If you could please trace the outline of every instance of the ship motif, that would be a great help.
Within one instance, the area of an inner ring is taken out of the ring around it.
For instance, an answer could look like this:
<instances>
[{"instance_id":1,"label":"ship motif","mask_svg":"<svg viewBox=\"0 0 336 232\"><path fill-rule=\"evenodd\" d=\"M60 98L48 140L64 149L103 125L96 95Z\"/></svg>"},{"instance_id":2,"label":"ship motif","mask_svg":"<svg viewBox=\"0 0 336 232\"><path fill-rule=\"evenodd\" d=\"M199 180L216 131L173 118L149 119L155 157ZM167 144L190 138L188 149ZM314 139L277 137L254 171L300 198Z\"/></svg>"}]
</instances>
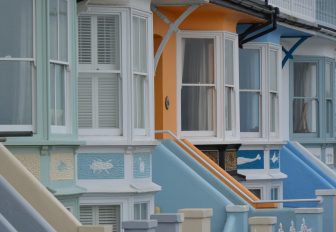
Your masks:
<instances>
[{"instance_id":1,"label":"ship motif","mask_svg":"<svg viewBox=\"0 0 336 232\"><path fill-rule=\"evenodd\" d=\"M97 160L92 160L94 161L90 164L90 168L93 172L93 174L96 174L96 171L99 174L103 172L110 174L110 171L113 167L112 160L104 161L103 161L99 159L95 159Z\"/></svg>"},{"instance_id":2,"label":"ship motif","mask_svg":"<svg viewBox=\"0 0 336 232\"><path fill-rule=\"evenodd\" d=\"M61 161L58 162L57 167L57 171L60 172L64 172L68 170L68 168L65 162L61 160Z\"/></svg>"},{"instance_id":3,"label":"ship motif","mask_svg":"<svg viewBox=\"0 0 336 232\"><path fill-rule=\"evenodd\" d=\"M254 162L258 160L261 160L261 158L260 154L256 154L258 155L254 158L238 157L237 160L237 164L240 165L241 165Z\"/></svg>"}]
</instances>

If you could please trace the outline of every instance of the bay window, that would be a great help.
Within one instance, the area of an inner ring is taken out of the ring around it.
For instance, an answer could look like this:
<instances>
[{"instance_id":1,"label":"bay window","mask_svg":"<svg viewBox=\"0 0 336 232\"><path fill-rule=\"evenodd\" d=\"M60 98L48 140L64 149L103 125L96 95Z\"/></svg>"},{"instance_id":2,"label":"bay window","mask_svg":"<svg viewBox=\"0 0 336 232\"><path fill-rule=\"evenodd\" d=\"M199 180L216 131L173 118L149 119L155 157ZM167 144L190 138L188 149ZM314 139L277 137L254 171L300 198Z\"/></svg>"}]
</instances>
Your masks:
<instances>
[{"instance_id":1,"label":"bay window","mask_svg":"<svg viewBox=\"0 0 336 232\"><path fill-rule=\"evenodd\" d=\"M69 78L68 43L68 22L69 18L68 11L68 0L49 0L49 34L50 44L49 48L50 54L49 58L50 66L49 65L50 73L50 104L51 128L53 133L66 133L66 125L68 120L67 98L68 94L67 94L69 83L68 77Z\"/></svg>"},{"instance_id":2,"label":"bay window","mask_svg":"<svg viewBox=\"0 0 336 232\"><path fill-rule=\"evenodd\" d=\"M334 88L333 88L335 76L335 63L333 59L321 57L295 56L291 66L291 99L292 109L291 113L292 125L292 133L295 138L310 138L329 139L334 137L334 106Z\"/></svg>"},{"instance_id":3,"label":"bay window","mask_svg":"<svg viewBox=\"0 0 336 232\"><path fill-rule=\"evenodd\" d=\"M92 128L94 134L109 135L121 135L121 90L120 45L120 14L110 14L108 15L83 15L78 17L79 57L78 100L78 121L80 134L89 135L92 133Z\"/></svg>"},{"instance_id":4,"label":"bay window","mask_svg":"<svg viewBox=\"0 0 336 232\"><path fill-rule=\"evenodd\" d=\"M269 116L269 127L270 135L273 136L277 136L279 128L279 96L278 75L278 64L279 66L278 51L276 50L270 50L269 55Z\"/></svg>"},{"instance_id":5,"label":"bay window","mask_svg":"<svg viewBox=\"0 0 336 232\"><path fill-rule=\"evenodd\" d=\"M24 1L16 0L4 0L0 9L0 27L2 28L0 50L0 106L2 110L0 114L0 127L2 131L34 130L33 126L34 122L34 109L35 105L34 101L35 95L34 91L35 87L35 70L34 65L35 61L34 42L34 11L34 0L28 0Z\"/></svg>"}]
</instances>

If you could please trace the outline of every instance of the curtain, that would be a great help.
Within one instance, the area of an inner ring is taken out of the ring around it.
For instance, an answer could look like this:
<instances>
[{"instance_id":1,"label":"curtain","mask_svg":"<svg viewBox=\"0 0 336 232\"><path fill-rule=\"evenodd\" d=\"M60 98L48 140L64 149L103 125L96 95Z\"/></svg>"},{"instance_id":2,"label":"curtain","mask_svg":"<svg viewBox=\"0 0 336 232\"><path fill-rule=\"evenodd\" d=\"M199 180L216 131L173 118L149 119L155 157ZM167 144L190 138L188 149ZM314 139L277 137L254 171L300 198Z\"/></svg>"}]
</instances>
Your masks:
<instances>
[{"instance_id":1,"label":"curtain","mask_svg":"<svg viewBox=\"0 0 336 232\"><path fill-rule=\"evenodd\" d=\"M214 80L214 39L184 39L184 52L183 67L182 82L181 105L181 111L182 131L206 131L213 130L214 116L214 101L215 97Z\"/></svg>"},{"instance_id":2,"label":"curtain","mask_svg":"<svg viewBox=\"0 0 336 232\"><path fill-rule=\"evenodd\" d=\"M317 102L316 73L317 68L315 63L300 63L298 62L294 64L294 90L293 113L293 119L294 133L311 133L317 131Z\"/></svg>"}]
</instances>

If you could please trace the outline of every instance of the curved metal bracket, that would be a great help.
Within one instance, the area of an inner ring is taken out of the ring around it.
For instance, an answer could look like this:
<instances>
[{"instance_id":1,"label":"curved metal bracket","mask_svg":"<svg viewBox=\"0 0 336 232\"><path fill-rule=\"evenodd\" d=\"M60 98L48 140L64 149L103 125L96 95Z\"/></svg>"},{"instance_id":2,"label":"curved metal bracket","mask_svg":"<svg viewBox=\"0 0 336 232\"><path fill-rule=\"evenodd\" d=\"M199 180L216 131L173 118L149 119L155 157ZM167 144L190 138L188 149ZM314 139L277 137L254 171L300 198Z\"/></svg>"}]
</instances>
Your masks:
<instances>
[{"instance_id":1,"label":"curved metal bracket","mask_svg":"<svg viewBox=\"0 0 336 232\"><path fill-rule=\"evenodd\" d=\"M286 50L282 45L282 50L285 54L285 56L282 61L282 68L283 68L289 59L293 59L293 54L296 49L307 39L311 36L301 36L289 37L285 37L285 36L281 38L299 38L299 40L288 50Z\"/></svg>"}]
</instances>

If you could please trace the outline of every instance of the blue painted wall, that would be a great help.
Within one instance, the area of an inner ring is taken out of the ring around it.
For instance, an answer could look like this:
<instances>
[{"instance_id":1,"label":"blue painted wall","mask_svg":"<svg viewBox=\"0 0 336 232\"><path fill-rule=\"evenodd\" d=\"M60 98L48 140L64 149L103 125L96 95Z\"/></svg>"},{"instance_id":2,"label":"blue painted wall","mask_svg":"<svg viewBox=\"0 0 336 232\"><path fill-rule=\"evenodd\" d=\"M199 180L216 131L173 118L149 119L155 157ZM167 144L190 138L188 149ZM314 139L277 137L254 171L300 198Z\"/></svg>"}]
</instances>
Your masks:
<instances>
[{"instance_id":1,"label":"blue painted wall","mask_svg":"<svg viewBox=\"0 0 336 232\"><path fill-rule=\"evenodd\" d=\"M281 171L288 175L288 178L284 180L283 184L284 188L284 199L293 199L316 198L315 190L320 189L334 189L336 186L336 181L325 175L319 167L313 163L308 161L300 150L295 147L295 144L291 143L287 143L281 150ZM316 203L289 203L284 206L293 207L309 207L316 206Z\"/></svg>"},{"instance_id":2,"label":"blue painted wall","mask_svg":"<svg viewBox=\"0 0 336 232\"><path fill-rule=\"evenodd\" d=\"M269 160L270 164L269 162L270 169L276 169L280 168L280 151L278 150L270 150L269 152L270 156L270 162Z\"/></svg>"},{"instance_id":3,"label":"blue painted wall","mask_svg":"<svg viewBox=\"0 0 336 232\"><path fill-rule=\"evenodd\" d=\"M238 164L237 168L240 169L264 169L264 151L262 150L239 150L237 156L237 160Z\"/></svg>"}]
</instances>

